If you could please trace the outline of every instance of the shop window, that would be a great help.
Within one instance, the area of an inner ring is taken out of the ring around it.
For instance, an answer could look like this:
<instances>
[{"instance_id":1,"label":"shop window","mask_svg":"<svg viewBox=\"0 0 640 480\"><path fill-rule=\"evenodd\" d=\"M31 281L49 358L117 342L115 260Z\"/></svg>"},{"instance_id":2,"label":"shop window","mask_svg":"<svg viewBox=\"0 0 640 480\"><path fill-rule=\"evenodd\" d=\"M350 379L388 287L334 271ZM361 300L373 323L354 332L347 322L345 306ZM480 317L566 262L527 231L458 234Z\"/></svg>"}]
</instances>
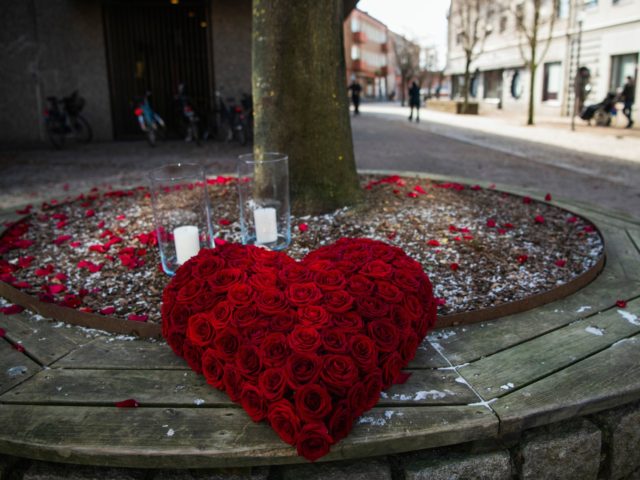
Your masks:
<instances>
[{"instance_id":1,"label":"shop window","mask_svg":"<svg viewBox=\"0 0 640 480\"><path fill-rule=\"evenodd\" d=\"M484 87L484 98L501 98L502 82L502 70L491 70L483 73Z\"/></svg>"},{"instance_id":2,"label":"shop window","mask_svg":"<svg viewBox=\"0 0 640 480\"><path fill-rule=\"evenodd\" d=\"M636 74L638 62L638 53L634 53L630 54L611 56L611 73L609 91L614 93L618 89L623 87L626 82L626 78L630 76L635 79L636 78Z\"/></svg>"},{"instance_id":3,"label":"shop window","mask_svg":"<svg viewBox=\"0 0 640 480\"><path fill-rule=\"evenodd\" d=\"M544 63L543 101L555 100L559 100L559 93L561 90L561 78L562 74L561 69L561 62Z\"/></svg>"}]
</instances>

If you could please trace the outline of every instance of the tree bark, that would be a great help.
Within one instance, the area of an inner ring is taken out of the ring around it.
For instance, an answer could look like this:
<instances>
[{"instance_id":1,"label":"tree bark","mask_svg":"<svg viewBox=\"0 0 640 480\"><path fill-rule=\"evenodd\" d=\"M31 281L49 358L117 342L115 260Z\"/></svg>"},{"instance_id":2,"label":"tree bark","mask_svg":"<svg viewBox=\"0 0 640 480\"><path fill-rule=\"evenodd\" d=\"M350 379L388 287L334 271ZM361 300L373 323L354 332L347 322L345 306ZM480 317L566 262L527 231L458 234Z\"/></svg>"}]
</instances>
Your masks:
<instances>
[{"instance_id":1,"label":"tree bark","mask_svg":"<svg viewBox=\"0 0 640 480\"><path fill-rule=\"evenodd\" d=\"M462 113L465 114L467 113L469 97L470 83L470 73L471 55L469 51L466 58L464 77L464 87L463 85L464 93L464 99Z\"/></svg>"},{"instance_id":2,"label":"tree bark","mask_svg":"<svg viewBox=\"0 0 640 480\"><path fill-rule=\"evenodd\" d=\"M349 103L346 86L346 70L343 47L343 0L327 0L319 2L312 0L253 0L252 83L255 115L254 152L280 151L289 155L289 164L292 207L295 213L307 214L324 213L359 201L362 193L357 176L349 115Z\"/></svg>"}]
</instances>

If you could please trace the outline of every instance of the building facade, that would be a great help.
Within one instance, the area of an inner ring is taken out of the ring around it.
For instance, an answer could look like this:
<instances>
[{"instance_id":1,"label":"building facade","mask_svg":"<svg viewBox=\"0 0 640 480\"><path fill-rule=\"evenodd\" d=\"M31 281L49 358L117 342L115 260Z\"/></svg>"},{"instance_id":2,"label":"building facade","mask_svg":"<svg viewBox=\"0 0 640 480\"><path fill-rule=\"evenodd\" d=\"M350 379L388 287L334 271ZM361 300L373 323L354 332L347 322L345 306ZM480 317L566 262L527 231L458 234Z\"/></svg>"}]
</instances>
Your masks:
<instances>
[{"instance_id":1,"label":"building facade","mask_svg":"<svg viewBox=\"0 0 640 480\"><path fill-rule=\"evenodd\" d=\"M585 100L586 104L597 103L603 100L609 92L619 91L628 75L637 79L640 48L640 0L560 0L554 12L552 0L544 0L540 16L546 19L539 32L538 52L543 51L549 33L550 15L555 15L549 48L539 64L534 81L534 102L536 114L549 115L572 115L574 107L576 71L588 72L589 92ZM528 54L525 39L516 27L517 15L520 9L529 7L529 2L521 0L505 0L492 3L487 12L488 32L481 52L471 66L470 97L480 102L484 108L500 108L526 113L529 99L530 73L523 58L522 51ZM460 40L460 19L455 16L453 7L449 16L448 54L446 72L451 78L453 97L462 96L465 57ZM636 96L639 91L636 80ZM466 0L451 0L457 2Z\"/></svg>"}]
</instances>

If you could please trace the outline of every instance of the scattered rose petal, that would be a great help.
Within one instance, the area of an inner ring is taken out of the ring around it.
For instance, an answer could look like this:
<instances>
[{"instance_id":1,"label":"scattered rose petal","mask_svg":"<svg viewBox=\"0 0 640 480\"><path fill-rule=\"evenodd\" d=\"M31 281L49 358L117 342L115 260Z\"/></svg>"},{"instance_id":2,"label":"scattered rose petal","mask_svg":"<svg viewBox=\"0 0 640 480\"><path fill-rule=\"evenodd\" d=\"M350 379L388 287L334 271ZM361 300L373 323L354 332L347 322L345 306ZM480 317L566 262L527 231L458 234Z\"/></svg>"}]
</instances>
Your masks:
<instances>
[{"instance_id":1,"label":"scattered rose petal","mask_svg":"<svg viewBox=\"0 0 640 480\"><path fill-rule=\"evenodd\" d=\"M62 229L63 228L68 224L67 220L62 220L56 224L56 228L58 229Z\"/></svg>"},{"instance_id":2,"label":"scattered rose petal","mask_svg":"<svg viewBox=\"0 0 640 480\"><path fill-rule=\"evenodd\" d=\"M105 315L111 315L116 312L116 308L112 306L108 306L100 310L100 314Z\"/></svg>"},{"instance_id":3,"label":"scattered rose petal","mask_svg":"<svg viewBox=\"0 0 640 480\"><path fill-rule=\"evenodd\" d=\"M148 315L144 314L129 314L127 318L131 321L142 322L146 322L148 319Z\"/></svg>"},{"instance_id":4,"label":"scattered rose petal","mask_svg":"<svg viewBox=\"0 0 640 480\"><path fill-rule=\"evenodd\" d=\"M474 239L473 235L471 235L465 234L464 236L463 234L463 239L469 241L469 240L473 240Z\"/></svg>"},{"instance_id":5,"label":"scattered rose petal","mask_svg":"<svg viewBox=\"0 0 640 480\"><path fill-rule=\"evenodd\" d=\"M544 224L545 222L545 218L541 215L536 215L534 219L534 222L537 224Z\"/></svg>"},{"instance_id":6,"label":"scattered rose petal","mask_svg":"<svg viewBox=\"0 0 640 480\"><path fill-rule=\"evenodd\" d=\"M414 191L419 194L425 194L427 193L425 189L421 186L420 185L416 185L414 188Z\"/></svg>"},{"instance_id":7,"label":"scattered rose petal","mask_svg":"<svg viewBox=\"0 0 640 480\"><path fill-rule=\"evenodd\" d=\"M81 242L79 241L73 241L75 242L70 242L69 245L70 246L73 248L77 248L81 246Z\"/></svg>"},{"instance_id":8,"label":"scattered rose petal","mask_svg":"<svg viewBox=\"0 0 640 480\"><path fill-rule=\"evenodd\" d=\"M71 235L60 235L52 242L55 243L53 244L60 245L71 239Z\"/></svg>"},{"instance_id":9,"label":"scattered rose petal","mask_svg":"<svg viewBox=\"0 0 640 480\"><path fill-rule=\"evenodd\" d=\"M13 344L12 347L16 350L20 352L25 352L25 349L23 345L19 343L15 343L17 344Z\"/></svg>"},{"instance_id":10,"label":"scattered rose petal","mask_svg":"<svg viewBox=\"0 0 640 480\"><path fill-rule=\"evenodd\" d=\"M584 232L588 233L592 233L596 231L595 227L592 225L586 225L583 229Z\"/></svg>"},{"instance_id":11,"label":"scattered rose petal","mask_svg":"<svg viewBox=\"0 0 640 480\"><path fill-rule=\"evenodd\" d=\"M64 292L67 288L63 285L59 284L52 284L50 285L43 285L43 287L42 288L46 290L49 294L54 295Z\"/></svg>"},{"instance_id":12,"label":"scattered rose petal","mask_svg":"<svg viewBox=\"0 0 640 480\"><path fill-rule=\"evenodd\" d=\"M82 269L86 269L90 271L91 273L95 273L101 270L103 266L103 264L99 264L99 265L89 261L85 260L81 260L78 264L78 268Z\"/></svg>"},{"instance_id":13,"label":"scattered rose petal","mask_svg":"<svg viewBox=\"0 0 640 480\"><path fill-rule=\"evenodd\" d=\"M545 201L549 202L552 201L552 197L550 193L547 193L545 196Z\"/></svg>"},{"instance_id":14,"label":"scattered rose petal","mask_svg":"<svg viewBox=\"0 0 640 480\"><path fill-rule=\"evenodd\" d=\"M432 239L427 242L427 245L436 247L440 246L440 242L438 240Z\"/></svg>"},{"instance_id":15,"label":"scattered rose petal","mask_svg":"<svg viewBox=\"0 0 640 480\"><path fill-rule=\"evenodd\" d=\"M407 197L413 198L417 198L418 196L418 194L414 192L409 192L408 194L407 192Z\"/></svg>"},{"instance_id":16,"label":"scattered rose petal","mask_svg":"<svg viewBox=\"0 0 640 480\"><path fill-rule=\"evenodd\" d=\"M116 217L116 220L121 221L121 220L125 220L126 218L126 216L122 214Z\"/></svg>"},{"instance_id":17,"label":"scattered rose petal","mask_svg":"<svg viewBox=\"0 0 640 480\"><path fill-rule=\"evenodd\" d=\"M498 228L498 230L497 230L499 235L505 235L507 232L507 230L503 228Z\"/></svg>"},{"instance_id":18,"label":"scattered rose petal","mask_svg":"<svg viewBox=\"0 0 640 480\"><path fill-rule=\"evenodd\" d=\"M450 264L450 269L453 271L457 271L459 268L459 264L454 262Z\"/></svg>"},{"instance_id":19,"label":"scattered rose petal","mask_svg":"<svg viewBox=\"0 0 640 480\"><path fill-rule=\"evenodd\" d=\"M474 185L470 187L471 190L476 191L482 190L482 187L479 185Z\"/></svg>"},{"instance_id":20,"label":"scattered rose petal","mask_svg":"<svg viewBox=\"0 0 640 480\"><path fill-rule=\"evenodd\" d=\"M23 257L19 257L17 263L17 265L21 268L28 268L32 263L35 258L36 257L30 256L27 256Z\"/></svg>"},{"instance_id":21,"label":"scattered rose petal","mask_svg":"<svg viewBox=\"0 0 640 480\"><path fill-rule=\"evenodd\" d=\"M299 231L303 233L309 230L308 224L304 223L302 223L298 225L298 227Z\"/></svg>"},{"instance_id":22,"label":"scattered rose petal","mask_svg":"<svg viewBox=\"0 0 640 480\"><path fill-rule=\"evenodd\" d=\"M531 204L532 202L532 201L531 197L527 196L526 196L524 197L523 198L523 203L526 204Z\"/></svg>"},{"instance_id":23,"label":"scattered rose petal","mask_svg":"<svg viewBox=\"0 0 640 480\"><path fill-rule=\"evenodd\" d=\"M506 222L508 223L503 224L503 228L508 229L513 229L514 227L515 226L511 223Z\"/></svg>"},{"instance_id":24,"label":"scattered rose petal","mask_svg":"<svg viewBox=\"0 0 640 480\"><path fill-rule=\"evenodd\" d=\"M121 401L115 403L116 408L136 408L140 405L139 404L135 399L129 399Z\"/></svg>"},{"instance_id":25,"label":"scattered rose petal","mask_svg":"<svg viewBox=\"0 0 640 480\"><path fill-rule=\"evenodd\" d=\"M0 308L0 313L1 313L5 315L11 315L19 313L21 313L24 309L25 308L19 305L13 304L14 305L10 305L3 307Z\"/></svg>"},{"instance_id":26,"label":"scattered rose petal","mask_svg":"<svg viewBox=\"0 0 640 480\"><path fill-rule=\"evenodd\" d=\"M398 232L394 231L386 235L389 240L394 240L396 237Z\"/></svg>"},{"instance_id":27,"label":"scattered rose petal","mask_svg":"<svg viewBox=\"0 0 640 480\"><path fill-rule=\"evenodd\" d=\"M89 209L85 211L85 217L88 218L93 217L95 215L95 211L93 209Z\"/></svg>"},{"instance_id":28,"label":"scattered rose petal","mask_svg":"<svg viewBox=\"0 0 640 480\"><path fill-rule=\"evenodd\" d=\"M444 298L438 298L436 297L435 299L437 306L442 306L446 305L446 299Z\"/></svg>"},{"instance_id":29,"label":"scattered rose petal","mask_svg":"<svg viewBox=\"0 0 640 480\"><path fill-rule=\"evenodd\" d=\"M231 221L225 218L223 218L218 221L219 225L223 226L227 226L231 224Z\"/></svg>"},{"instance_id":30,"label":"scattered rose petal","mask_svg":"<svg viewBox=\"0 0 640 480\"><path fill-rule=\"evenodd\" d=\"M67 281L68 277L65 273L60 272L60 273L55 274L53 278L61 282Z\"/></svg>"},{"instance_id":31,"label":"scattered rose petal","mask_svg":"<svg viewBox=\"0 0 640 480\"><path fill-rule=\"evenodd\" d=\"M567 262L565 259L559 259L555 261L555 265L562 268L563 266L564 268Z\"/></svg>"},{"instance_id":32,"label":"scattered rose petal","mask_svg":"<svg viewBox=\"0 0 640 480\"><path fill-rule=\"evenodd\" d=\"M100 229L104 228L105 224L105 221L103 220L98 223L97 228Z\"/></svg>"},{"instance_id":33,"label":"scattered rose petal","mask_svg":"<svg viewBox=\"0 0 640 480\"><path fill-rule=\"evenodd\" d=\"M624 300L617 300L616 302L616 306L620 308L626 308L627 306L627 302Z\"/></svg>"},{"instance_id":34,"label":"scattered rose petal","mask_svg":"<svg viewBox=\"0 0 640 480\"><path fill-rule=\"evenodd\" d=\"M43 268L37 268L34 272L36 276L42 277L47 276L53 273L54 268L53 265L49 265Z\"/></svg>"},{"instance_id":35,"label":"scattered rose petal","mask_svg":"<svg viewBox=\"0 0 640 480\"><path fill-rule=\"evenodd\" d=\"M32 205L28 205L22 209L18 210L16 210L16 213L20 215L26 215L30 213L33 207Z\"/></svg>"},{"instance_id":36,"label":"scattered rose petal","mask_svg":"<svg viewBox=\"0 0 640 480\"><path fill-rule=\"evenodd\" d=\"M524 255L519 255L517 258L517 262L520 264L524 264L528 259L528 255L526 255L522 254Z\"/></svg>"},{"instance_id":37,"label":"scattered rose petal","mask_svg":"<svg viewBox=\"0 0 640 480\"><path fill-rule=\"evenodd\" d=\"M15 288L20 289L28 289L32 288L32 286L29 282L25 281L17 281L10 284Z\"/></svg>"},{"instance_id":38,"label":"scattered rose petal","mask_svg":"<svg viewBox=\"0 0 640 480\"><path fill-rule=\"evenodd\" d=\"M567 219L567 223L576 223L578 220L579 219L575 216L572 216Z\"/></svg>"},{"instance_id":39,"label":"scattered rose petal","mask_svg":"<svg viewBox=\"0 0 640 480\"><path fill-rule=\"evenodd\" d=\"M458 228L457 227L453 225L449 225L448 230L449 228L449 231L453 233L458 231Z\"/></svg>"}]
</instances>

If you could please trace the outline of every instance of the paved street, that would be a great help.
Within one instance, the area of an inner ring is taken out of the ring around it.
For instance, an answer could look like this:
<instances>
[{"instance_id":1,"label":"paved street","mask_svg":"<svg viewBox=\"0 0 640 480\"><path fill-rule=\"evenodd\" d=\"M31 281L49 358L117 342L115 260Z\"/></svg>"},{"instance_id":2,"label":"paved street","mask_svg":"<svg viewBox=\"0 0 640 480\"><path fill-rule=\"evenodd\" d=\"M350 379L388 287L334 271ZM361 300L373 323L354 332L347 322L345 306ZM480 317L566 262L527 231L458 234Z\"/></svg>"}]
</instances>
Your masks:
<instances>
[{"instance_id":1,"label":"paved street","mask_svg":"<svg viewBox=\"0 0 640 480\"><path fill-rule=\"evenodd\" d=\"M371 104L363 106L363 114L352 119L356 156L359 168L417 171L459 176L501 184L509 184L549 192L556 198L572 198L608 209L618 210L638 219L640 215L640 137L636 132L580 126L579 131L572 133L566 124L549 124L542 121L535 127L522 127L512 119L477 117L473 118L423 110L421 124L407 122L408 109L393 105ZM201 147L176 141L163 144L152 150L144 141L130 142L96 143L86 146L74 146L60 152L44 147L0 150L0 208L6 208L86 190L97 184L132 185L146 183L145 174L153 167L174 161L201 161L207 165L209 173L232 172L234 159L237 154L249 151L247 147L210 142Z\"/></svg>"}]
</instances>

